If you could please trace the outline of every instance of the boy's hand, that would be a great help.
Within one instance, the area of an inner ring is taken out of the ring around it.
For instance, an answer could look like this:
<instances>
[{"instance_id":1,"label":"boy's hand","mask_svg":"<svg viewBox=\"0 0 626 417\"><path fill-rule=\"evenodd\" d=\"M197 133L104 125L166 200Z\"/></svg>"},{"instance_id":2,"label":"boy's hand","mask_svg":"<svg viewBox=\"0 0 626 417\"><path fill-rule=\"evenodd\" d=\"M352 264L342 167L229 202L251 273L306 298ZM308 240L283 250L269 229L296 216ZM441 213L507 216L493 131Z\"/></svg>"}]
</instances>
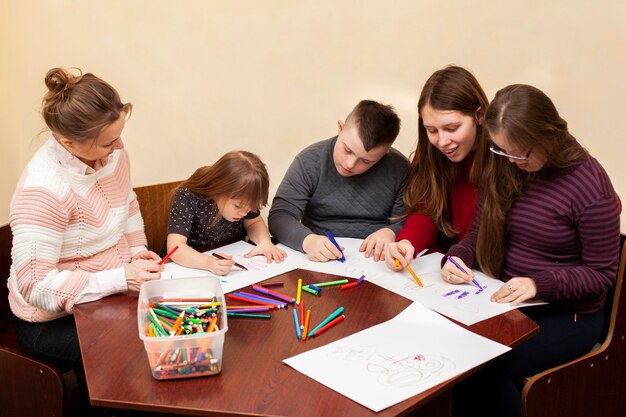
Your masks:
<instances>
[{"instance_id":1,"label":"boy's hand","mask_svg":"<svg viewBox=\"0 0 626 417\"><path fill-rule=\"evenodd\" d=\"M386 245L395 241L395 234L390 228L383 228L369 235L360 246L359 251L364 253L365 257L368 258L373 255L374 261L385 260L384 252Z\"/></svg>"},{"instance_id":2,"label":"boy's hand","mask_svg":"<svg viewBox=\"0 0 626 417\"><path fill-rule=\"evenodd\" d=\"M324 236L313 234L308 234L303 241L303 249L310 260L317 262L325 262L341 258L342 254L328 238Z\"/></svg>"}]
</instances>

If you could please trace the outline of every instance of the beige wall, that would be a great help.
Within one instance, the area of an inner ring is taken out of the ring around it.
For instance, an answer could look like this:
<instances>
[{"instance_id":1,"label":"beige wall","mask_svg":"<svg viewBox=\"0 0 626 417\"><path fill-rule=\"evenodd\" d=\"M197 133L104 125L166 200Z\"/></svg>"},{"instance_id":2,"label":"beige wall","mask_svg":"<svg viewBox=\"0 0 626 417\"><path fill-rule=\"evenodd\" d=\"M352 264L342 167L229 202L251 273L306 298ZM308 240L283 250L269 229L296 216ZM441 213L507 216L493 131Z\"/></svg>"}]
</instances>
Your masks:
<instances>
[{"instance_id":1,"label":"beige wall","mask_svg":"<svg viewBox=\"0 0 626 417\"><path fill-rule=\"evenodd\" d=\"M626 2L622 1L449 1L293 1L49 0L0 0L0 139L2 143L0 225L7 222L10 197L21 171L41 142L37 137L43 126L38 110L44 89L43 76L53 66L75 66L94 73L109 81L136 107L123 135L132 160L134 186L187 178L196 167L210 163L227 151L236 148L257 152L267 164L272 181L271 196L294 155L307 144L335 135L337 119L344 118L359 99L371 98L395 105L404 123L396 147L408 155L414 146L416 134L416 103L420 88L431 72L451 62L466 67L476 75L491 99L498 89L510 83L532 83L552 97L573 132L604 165L622 199L626 200L626 169L622 161L626 151L623 128L626 64Z\"/></svg>"}]
</instances>

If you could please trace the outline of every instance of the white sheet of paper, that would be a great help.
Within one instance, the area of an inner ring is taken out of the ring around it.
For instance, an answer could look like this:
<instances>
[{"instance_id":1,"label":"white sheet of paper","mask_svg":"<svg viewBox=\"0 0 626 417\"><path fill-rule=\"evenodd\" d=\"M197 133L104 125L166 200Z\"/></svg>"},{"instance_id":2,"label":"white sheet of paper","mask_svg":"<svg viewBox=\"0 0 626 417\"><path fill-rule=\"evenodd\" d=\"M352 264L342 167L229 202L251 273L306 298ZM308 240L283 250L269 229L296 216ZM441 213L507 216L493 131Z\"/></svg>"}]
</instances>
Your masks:
<instances>
[{"instance_id":1,"label":"white sheet of paper","mask_svg":"<svg viewBox=\"0 0 626 417\"><path fill-rule=\"evenodd\" d=\"M371 258L367 258L358 250L363 240L350 238L336 238L337 242L344 247L345 262L333 261L322 263L309 261L304 254L298 253L292 257L299 256L302 262L300 268L355 278L365 275L367 280L395 293L411 300L417 301L430 308L467 325L472 324L520 307L546 303L539 301L527 302L514 307L509 304L500 304L490 301L490 296L503 285L501 281L488 277L480 272L474 271L476 279L484 289L477 295L478 289L475 285L454 285L444 282L440 275L440 262L443 255L438 253L431 254L419 257L413 260L411 267L418 276L424 287L418 285L407 270L396 272L392 271L382 262L376 262ZM448 296L444 296L455 289L460 292ZM457 297L467 291L467 294L460 298Z\"/></svg>"},{"instance_id":2,"label":"white sheet of paper","mask_svg":"<svg viewBox=\"0 0 626 417\"><path fill-rule=\"evenodd\" d=\"M207 271L183 267L173 262L166 263L162 276L163 279L173 278L194 277L209 276L216 277L220 280L224 294L259 282L295 269L299 267L301 260L292 258L288 255L283 262L279 263L274 262L267 264L265 256L256 256L252 258L244 258L244 255L255 247L251 244L243 241L239 241L204 253L208 256L214 252L222 253L232 255L234 261L247 267L248 271L243 270L235 266L227 276L219 276Z\"/></svg>"},{"instance_id":3,"label":"white sheet of paper","mask_svg":"<svg viewBox=\"0 0 626 417\"><path fill-rule=\"evenodd\" d=\"M413 303L393 319L316 349L285 359L283 362L309 377L372 410L378 412L458 375L508 351L509 347L497 343L464 329L418 303ZM346 311L346 320L359 320Z\"/></svg>"}]
</instances>

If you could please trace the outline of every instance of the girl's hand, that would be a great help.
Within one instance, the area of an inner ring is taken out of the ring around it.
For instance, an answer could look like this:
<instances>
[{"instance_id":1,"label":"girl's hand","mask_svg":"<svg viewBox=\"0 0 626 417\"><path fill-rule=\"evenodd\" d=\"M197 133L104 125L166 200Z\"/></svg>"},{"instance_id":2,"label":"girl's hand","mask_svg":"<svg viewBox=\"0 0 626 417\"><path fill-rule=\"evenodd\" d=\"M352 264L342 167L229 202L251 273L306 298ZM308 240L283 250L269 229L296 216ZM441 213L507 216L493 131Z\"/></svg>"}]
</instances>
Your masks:
<instances>
[{"instance_id":1,"label":"girl's hand","mask_svg":"<svg viewBox=\"0 0 626 417\"><path fill-rule=\"evenodd\" d=\"M510 303L511 306L515 306L536 296L536 286L533 279L529 277L514 277L507 282L491 296L491 301L499 303Z\"/></svg>"},{"instance_id":2,"label":"girl's hand","mask_svg":"<svg viewBox=\"0 0 626 417\"><path fill-rule=\"evenodd\" d=\"M385 262L388 268L394 271L399 271L413 260L414 254L415 253L414 248L408 240L404 239L398 242L390 242L385 249L384 256ZM400 263L396 266L396 260Z\"/></svg>"},{"instance_id":3,"label":"girl's hand","mask_svg":"<svg viewBox=\"0 0 626 417\"><path fill-rule=\"evenodd\" d=\"M207 265L205 269L217 275L222 276L228 274L231 270L235 262L232 260L232 256L222 253L218 254L225 259L221 259L211 255L207 256Z\"/></svg>"},{"instance_id":4,"label":"girl's hand","mask_svg":"<svg viewBox=\"0 0 626 417\"><path fill-rule=\"evenodd\" d=\"M461 259L457 257L453 257L454 259L467 273L462 272L459 268L448 259L441 270L441 276L444 282L451 284L465 284L471 282L474 277L473 272L471 268L467 267Z\"/></svg>"},{"instance_id":5,"label":"girl's hand","mask_svg":"<svg viewBox=\"0 0 626 417\"><path fill-rule=\"evenodd\" d=\"M273 260L277 263L283 262L286 256L287 256L286 252L281 249L276 247L271 241L265 241L258 244L248 253L244 255L245 258L249 258L258 255L263 255L267 258L267 263L271 263Z\"/></svg>"}]
</instances>

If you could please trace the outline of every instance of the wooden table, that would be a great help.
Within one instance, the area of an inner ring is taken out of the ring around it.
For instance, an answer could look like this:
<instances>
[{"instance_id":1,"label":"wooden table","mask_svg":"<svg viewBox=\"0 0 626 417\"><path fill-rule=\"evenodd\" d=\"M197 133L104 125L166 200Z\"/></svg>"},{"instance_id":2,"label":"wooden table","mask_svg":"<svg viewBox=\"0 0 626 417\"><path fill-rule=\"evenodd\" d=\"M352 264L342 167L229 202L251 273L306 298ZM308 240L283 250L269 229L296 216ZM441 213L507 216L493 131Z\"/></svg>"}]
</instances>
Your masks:
<instances>
[{"instance_id":1,"label":"wooden table","mask_svg":"<svg viewBox=\"0 0 626 417\"><path fill-rule=\"evenodd\" d=\"M368 282L344 292L337 287L324 288L320 297L304 292L305 307L312 309L312 322L317 323L342 305L345 309L346 320L319 336L305 342L297 341L291 310L273 310L271 320L229 318L224 347L222 372L216 376L179 380L158 381L152 378L145 349L138 335L137 322L137 296L116 295L94 302L75 306L75 316L91 403L99 406L191 415L218 416L351 416L399 416L417 410L414 415L449 415L450 388L469 373L447 381L429 390L377 413L370 410L283 364L283 359L324 345L392 318L409 305L411 301ZM538 326L519 311L514 310L465 328L507 346L515 346L538 331ZM286 285L275 290L295 296L298 277L306 283L333 280L341 277L304 270L295 270L267 281L282 281ZM407 338L414 337L407 331Z\"/></svg>"}]
</instances>

